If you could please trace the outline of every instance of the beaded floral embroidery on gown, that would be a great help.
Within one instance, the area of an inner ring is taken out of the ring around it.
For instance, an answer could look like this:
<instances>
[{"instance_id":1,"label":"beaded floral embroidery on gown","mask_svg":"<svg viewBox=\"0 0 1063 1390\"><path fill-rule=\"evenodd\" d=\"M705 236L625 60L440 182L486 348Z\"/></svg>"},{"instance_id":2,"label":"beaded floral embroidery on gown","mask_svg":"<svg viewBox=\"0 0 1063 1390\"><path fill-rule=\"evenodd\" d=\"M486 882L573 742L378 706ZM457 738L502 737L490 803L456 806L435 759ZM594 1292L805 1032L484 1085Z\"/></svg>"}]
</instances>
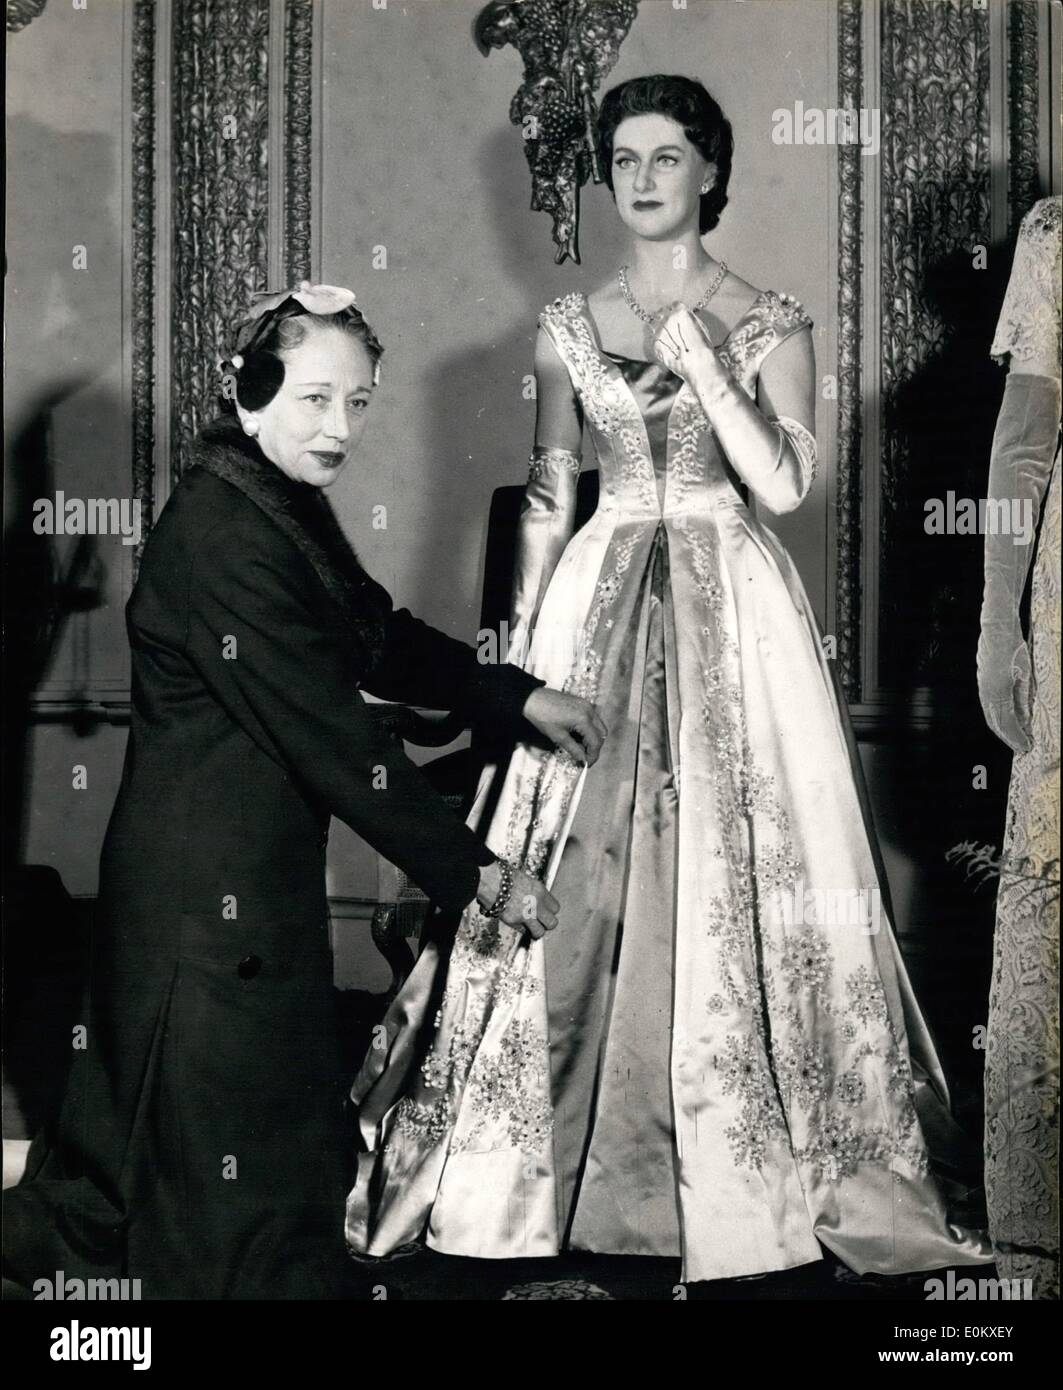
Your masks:
<instances>
[{"instance_id":1,"label":"beaded floral embroidery on gown","mask_svg":"<svg viewBox=\"0 0 1063 1390\"><path fill-rule=\"evenodd\" d=\"M562 906L559 927L537 943L467 907L451 947L431 941L387 1016L382 1047L371 1049L353 1089L366 1146L346 1217L351 1249L379 1256L424 1233L433 1249L480 1258L551 1255L564 1248L682 1257L684 1280L712 1279L780 1269L821 1258L821 1241L855 1270L891 1273L986 1261L986 1242L950 1224L928 1162L920 1114L947 1101L943 1077L884 912L839 708L811 607L786 549L755 516L691 389L659 365L605 354L583 295L572 294L547 307L539 322L568 372L598 457L601 495L595 516L572 537L576 477L562 458L539 460L527 493L543 524L534 573L518 575L514 639L529 671L595 702L610 732L598 762L585 773L562 753L519 743L507 764L485 770L470 820L495 851L548 878ZM764 291L719 349L735 378L752 397L764 357L810 320L794 299ZM802 462L801 496L814 479L815 442L798 422L780 419Z\"/></svg>"}]
</instances>

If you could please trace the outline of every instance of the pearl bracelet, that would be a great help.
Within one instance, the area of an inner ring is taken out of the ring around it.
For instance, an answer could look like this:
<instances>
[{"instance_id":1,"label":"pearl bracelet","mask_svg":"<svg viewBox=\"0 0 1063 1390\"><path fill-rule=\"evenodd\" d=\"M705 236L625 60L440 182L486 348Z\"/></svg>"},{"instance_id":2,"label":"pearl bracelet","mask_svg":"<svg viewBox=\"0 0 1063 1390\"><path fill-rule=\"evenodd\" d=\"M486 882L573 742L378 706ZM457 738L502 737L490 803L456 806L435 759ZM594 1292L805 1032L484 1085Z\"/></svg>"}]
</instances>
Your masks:
<instances>
[{"instance_id":1,"label":"pearl bracelet","mask_svg":"<svg viewBox=\"0 0 1063 1390\"><path fill-rule=\"evenodd\" d=\"M503 859L496 859L500 869L501 880L498 894L495 901L490 908L482 910L486 917L495 918L499 917L508 905L512 893L514 880L513 866Z\"/></svg>"}]
</instances>

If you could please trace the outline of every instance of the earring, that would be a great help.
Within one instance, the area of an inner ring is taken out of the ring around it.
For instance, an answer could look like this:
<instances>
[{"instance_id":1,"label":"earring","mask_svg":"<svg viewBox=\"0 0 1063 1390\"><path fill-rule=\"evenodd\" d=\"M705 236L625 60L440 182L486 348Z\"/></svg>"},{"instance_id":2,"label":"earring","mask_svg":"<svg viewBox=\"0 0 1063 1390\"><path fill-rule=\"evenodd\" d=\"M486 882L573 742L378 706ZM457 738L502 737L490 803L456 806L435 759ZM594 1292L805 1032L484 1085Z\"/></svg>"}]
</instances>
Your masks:
<instances>
[{"instance_id":1,"label":"earring","mask_svg":"<svg viewBox=\"0 0 1063 1390\"><path fill-rule=\"evenodd\" d=\"M706 184L701 187L700 191L702 195L707 194L710 190L710 186Z\"/></svg>"},{"instance_id":2,"label":"earring","mask_svg":"<svg viewBox=\"0 0 1063 1390\"><path fill-rule=\"evenodd\" d=\"M248 419L243 422L242 426L246 435L253 437L257 435L260 426L256 420Z\"/></svg>"}]
</instances>

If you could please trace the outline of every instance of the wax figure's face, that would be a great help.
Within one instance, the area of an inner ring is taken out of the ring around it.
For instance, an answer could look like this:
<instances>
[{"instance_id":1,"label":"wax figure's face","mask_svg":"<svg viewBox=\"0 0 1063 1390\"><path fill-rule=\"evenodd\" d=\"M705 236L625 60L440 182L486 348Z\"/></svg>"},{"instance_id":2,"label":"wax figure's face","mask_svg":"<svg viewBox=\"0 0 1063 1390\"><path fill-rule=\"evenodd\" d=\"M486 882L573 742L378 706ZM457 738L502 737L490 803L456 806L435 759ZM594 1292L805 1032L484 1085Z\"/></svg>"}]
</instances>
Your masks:
<instances>
[{"instance_id":1,"label":"wax figure's face","mask_svg":"<svg viewBox=\"0 0 1063 1390\"><path fill-rule=\"evenodd\" d=\"M688 139L680 125L669 117L655 113L626 117L618 126L614 134L612 168L613 188L617 209L622 220L635 234L650 240L666 240L692 228L697 231L701 188L713 186L714 169Z\"/></svg>"},{"instance_id":2,"label":"wax figure's face","mask_svg":"<svg viewBox=\"0 0 1063 1390\"><path fill-rule=\"evenodd\" d=\"M259 411L238 410L246 429L249 420L263 453L292 480L325 488L336 480L360 440L373 387L373 367L368 351L360 341L337 328L310 329L302 343L281 353L285 368L284 381L274 398Z\"/></svg>"}]
</instances>

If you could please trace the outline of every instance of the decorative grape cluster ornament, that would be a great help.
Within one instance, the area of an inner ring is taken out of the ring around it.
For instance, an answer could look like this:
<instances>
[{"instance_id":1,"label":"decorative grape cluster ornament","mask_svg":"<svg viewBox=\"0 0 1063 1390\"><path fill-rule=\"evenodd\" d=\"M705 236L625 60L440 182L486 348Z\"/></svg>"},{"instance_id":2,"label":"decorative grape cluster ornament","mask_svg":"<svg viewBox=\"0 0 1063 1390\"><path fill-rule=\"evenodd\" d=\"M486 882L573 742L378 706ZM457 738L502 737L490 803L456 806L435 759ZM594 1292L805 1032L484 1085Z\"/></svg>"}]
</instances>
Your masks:
<instances>
[{"instance_id":1,"label":"decorative grape cluster ornament","mask_svg":"<svg viewBox=\"0 0 1063 1390\"><path fill-rule=\"evenodd\" d=\"M589 177L599 184L603 177L597 157L595 92L615 64L622 43L636 16L638 0L495 0L482 10L474 24L474 37L483 55L512 44L524 60L525 76L510 105L510 120L521 128L532 179L532 209L551 213L558 265L569 259L578 264L579 191Z\"/></svg>"}]
</instances>

